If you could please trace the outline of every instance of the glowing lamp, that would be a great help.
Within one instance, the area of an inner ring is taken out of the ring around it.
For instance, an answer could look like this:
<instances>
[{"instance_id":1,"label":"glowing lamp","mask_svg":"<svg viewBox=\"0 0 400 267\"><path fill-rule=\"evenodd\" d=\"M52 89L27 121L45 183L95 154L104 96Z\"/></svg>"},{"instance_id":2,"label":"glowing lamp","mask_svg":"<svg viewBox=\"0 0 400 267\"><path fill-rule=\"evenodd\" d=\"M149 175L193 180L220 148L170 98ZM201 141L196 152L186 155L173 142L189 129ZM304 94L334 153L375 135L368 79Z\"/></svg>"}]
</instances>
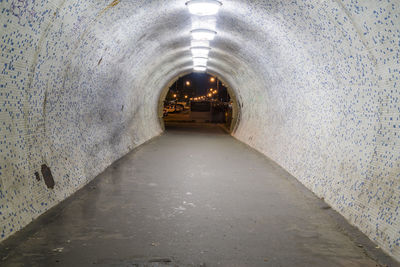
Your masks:
<instances>
[{"instance_id":1,"label":"glowing lamp","mask_svg":"<svg viewBox=\"0 0 400 267\"><path fill-rule=\"evenodd\" d=\"M208 54L211 49L210 47L191 47L191 50L193 57L208 57Z\"/></svg>"},{"instance_id":2,"label":"glowing lamp","mask_svg":"<svg viewBox=\"0 0 400 267\"><path fill-rule=\"evenodd\" d=\"M193 41L194 40L202 40L209 41L213 40L216 34L216 32L212 30L204 29L196 29L191 31Z\"/></svg>"},{"instance_id":3,"label":"glowing lamp","mask_svg":"<svg viewBox=\"0 0 400 267\"><path fill-rule=\"evenodd\" d=\"M216 0L191 0L186 3L190 13L195 15L202 16L206 16L213 15L217 14L219 9L222 4L222 3Z\"/></svg>"},{"instance_id":4,"label":"glowing lamp","mask_svg":"<svg viewBox=\"0 0 400 267\"><path fill-rule=\"evenodd\" d=\"M197 46L206 47L210 47L209 41L203 40L192 40L191 43L191 47L199 47Z\"/></svg>"},{"instance_id":5,"label":"glowing lamp","mask_svg":"<svg viewBox=\"0 0 400 267\"><path fill-rule=\"evenodd\" d=\"M203 66L194 66L193 69L194 71L199 72L205 72L207 69L207 67Z\"/></svg>"},{"instance_id":6,"label":"glowing lamp","mask_svg":"<svg viewBox=\"0 0 400 267\"><path fill-rule=\"evenodd\" d=\"M204 57L194 57L193 60L194 65L199 65L206 66L207 64L208 58Z\"/></svg>"}]
</instances>

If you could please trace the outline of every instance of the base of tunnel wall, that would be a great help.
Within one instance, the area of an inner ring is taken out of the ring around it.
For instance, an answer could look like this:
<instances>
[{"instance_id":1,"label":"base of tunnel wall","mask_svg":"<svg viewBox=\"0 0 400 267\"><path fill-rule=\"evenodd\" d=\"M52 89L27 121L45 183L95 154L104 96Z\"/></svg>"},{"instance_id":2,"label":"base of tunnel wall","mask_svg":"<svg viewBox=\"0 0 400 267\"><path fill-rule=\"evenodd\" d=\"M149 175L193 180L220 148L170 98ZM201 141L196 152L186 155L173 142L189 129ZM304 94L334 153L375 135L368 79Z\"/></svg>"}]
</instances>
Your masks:
<instances>
[{"instance_id":1,"label":"base of tunnel wall","mask_svg":"<svg viewBox=\"0 0 400 267\"><path fill-rule=\"evenodd\" d=\"M145 140L135 143L135 145L127 147L125 151L119 151L122 153L113 158L112 158L107 162L103 162L102 164L98 164L99 168L97 168L95 172L86 175L85 179L81 179L83 182L79 184L74 188L69 190L70 193L64 193L58 198L52 198L51 200L47 200L45 207L41 210L32 216L30 221L19 221L18 227L14 231L10 231L8 234L1 236L0 243L1 243L12 237L21 230L26 228L28 226L33 222L34 222L44 215L49 212L55 207L68 199L73 196L77 192L86 186L98 176L102 173L113 164L122 158L126 155L138 149L142 146L150 142L155 138L164 133L162 131ZM47 189L49 192L54 193L55 189ZM57 184L57 178L60 177L56 177L56 186Z\"/></svg>"},{"instance_id":2,"label":"base of tunnel wall","mask_svg":"<svg viewBox=\"0 0 400 267\"><path fill-rule=\"evenodd\" d=\"M262 154L279 166L294 178L317 197L326 203L335 212L340 216L334 216L334 218L338 223L340 225L346 225L342 222L350 223L351 227L346 227L345 228L346 233L350 238L356 242L358 240L363 240L364 237L378 245L379 246L365 248L368 253L368 255L386 266L397 266L396 263L400 263L400 259L391 251L380 246L380 244L372 237L367 233L358 225L351 220L347 214L340 210L332 203L314 191L312 187L305 183L297 177L295 173L284 166L272 158L261 149L251 144L246 140L239 137L234 134L236 133L231 133L232 137L244 144L250 148L253 149ZM352 226L362 233L365 236L363 237L357 235L352 236L351 229ZM381 250L389 256L379 259L379 258L377 250Z\"/></svg>"}]
</instances>

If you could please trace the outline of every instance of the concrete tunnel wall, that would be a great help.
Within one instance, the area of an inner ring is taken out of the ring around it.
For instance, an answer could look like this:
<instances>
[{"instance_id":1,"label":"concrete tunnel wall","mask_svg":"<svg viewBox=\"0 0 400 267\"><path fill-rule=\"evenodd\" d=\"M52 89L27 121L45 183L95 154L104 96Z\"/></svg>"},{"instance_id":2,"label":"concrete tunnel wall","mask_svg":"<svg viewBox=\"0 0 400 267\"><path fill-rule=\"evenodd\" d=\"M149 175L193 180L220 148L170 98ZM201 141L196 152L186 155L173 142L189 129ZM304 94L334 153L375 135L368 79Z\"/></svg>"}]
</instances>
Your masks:
<instances>
[{"instance_id":1,"label":"concrete tunnel wall","mask_svg":"<svg viewBox=\"0 0 400 267\"><path fill-rule=\"evenodd\" d=\"M216 23L217 37L212 43L209 66L210 72L217 74L230 84L240 104L240 121L233 135L268 156L282 166L395 258L400 260L400 221L399 217L400 195L400 105L399 101L400 5L397 0L342 0L252 1L224 0ZM158 0L92 0L78 1L52 0L2 0L0 4L0 120L0 230L2 241L86 184L113 162L134 148L162 132L158 117L157 106L162 89L179 74L190 71L191 61L189 49L192 20L183 0L162 1ZM43 164L49 166L55 181L54 189L47 188L40 170Z\"/></svg>"}]
</instances>

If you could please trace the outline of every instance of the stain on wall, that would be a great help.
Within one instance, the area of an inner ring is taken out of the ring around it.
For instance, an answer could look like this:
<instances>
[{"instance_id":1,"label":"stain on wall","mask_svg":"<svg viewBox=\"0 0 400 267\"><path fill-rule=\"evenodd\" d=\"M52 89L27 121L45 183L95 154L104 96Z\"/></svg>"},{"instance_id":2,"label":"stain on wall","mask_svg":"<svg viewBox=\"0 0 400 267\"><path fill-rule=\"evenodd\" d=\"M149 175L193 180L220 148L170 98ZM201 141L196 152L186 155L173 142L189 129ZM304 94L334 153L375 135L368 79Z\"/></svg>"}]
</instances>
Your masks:
<instances>
[{"instance_id":1,"label":"stain on wall","mask_svg":"<svg viewBox=\"0 0 400 267\"><path fill-rule=\"evenodd\" d=\"M41 171L43 178L44 181L47 187L48 188L53 189L55 184L53 176L50 169L47 165L43 164L41 167Z\"/></svg>"},{"instance_id":2,"label":"stain on wall","mask_svg":"<svg viewBox=\"0 0 400 267\"><path fill-rule=\"evenodd\" d=\"M34 174L37 181L40 181L40 177L39 172L35 172Z\"/></svg>"},{"instance_id":3,"label":"stain on wall","mask_svg":"<svg viewBox=\"0 0 400 267\"><path fill-rule=\"evenodd\" d=\"M100 15L101 15L109 9L116 6L116 5L120 3L120 1L118 0L114 0L108 5L107 6L107 7L103 9L100 13Z\"/></svg>"}]
</instances>

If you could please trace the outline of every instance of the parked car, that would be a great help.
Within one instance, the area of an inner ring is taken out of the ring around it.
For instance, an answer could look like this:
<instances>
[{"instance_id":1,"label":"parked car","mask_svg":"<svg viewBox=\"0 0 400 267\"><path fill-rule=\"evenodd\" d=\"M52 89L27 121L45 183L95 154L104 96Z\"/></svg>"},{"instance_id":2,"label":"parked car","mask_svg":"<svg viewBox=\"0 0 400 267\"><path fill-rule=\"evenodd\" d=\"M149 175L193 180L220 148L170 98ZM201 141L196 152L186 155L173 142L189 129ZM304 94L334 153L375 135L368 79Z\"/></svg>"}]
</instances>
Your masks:
<instances>
[{"instance_id":1,"label":"parked car","mask_svg":"<svg viewBox=\"0 0 400 267\"><path fill-rule=\"evenodd\" d=\"M178 113L183 111L184 109L184 105L180 104L176 104L175 107L175 111L178 112Z\"/></svg>"},{"instance_id":2,"label":"parked car","mask_svg":"<svg viewBox=\"0 0 400 267\"><path fill-rule=\"evenodd\" d=\"M165 107L166 111L169 113L179 113L183 111L184 110L184 106L180 104L171 104L173 105L169 105Z\"/></svg>"},{"instance_id":3,"label":"parked car","mask_svg":"<svg viewBox=\"0 0 400 267\"><path fill-rule=\"evenodd\" d=\"M169 113L174 113L175 111L175 105L169 105L165 107L166 111Z\"/></svg>"}]
</instances>

